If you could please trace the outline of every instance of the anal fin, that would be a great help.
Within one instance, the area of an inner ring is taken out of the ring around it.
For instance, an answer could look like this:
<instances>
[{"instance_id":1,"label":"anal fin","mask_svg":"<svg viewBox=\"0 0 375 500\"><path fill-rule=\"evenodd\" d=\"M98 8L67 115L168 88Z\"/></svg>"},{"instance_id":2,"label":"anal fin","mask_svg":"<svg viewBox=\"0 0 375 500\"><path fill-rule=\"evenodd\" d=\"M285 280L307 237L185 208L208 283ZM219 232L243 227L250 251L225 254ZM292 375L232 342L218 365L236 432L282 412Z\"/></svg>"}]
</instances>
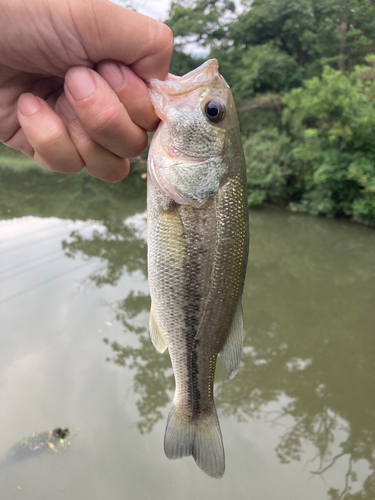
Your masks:
<instances>
[{"instance_id":1,"label":"anal fin","mask_svg":"<svg viewBox=\"0 0 375 500\"><path fill-rule=\"evenodd\" d=\"M167 345L161 332L158 325L152 308L151 309L150 313L149 326L150 336L153 343L153 344L158 351L162 353L166 350L167 346Z\"/></svg>"},{"instance_id":2,"label":"anal fin","mask_svg":"<svg viewBox=\"0 0 375 500\"><path fill-rule=\"evenodd\" d=\"M234 378L239 368L241 362L243 349L244 330L243 329L243 317L242 300L239 303L234 317L229 335L220 354L222 360L229 379Z\"/></svg>"}]
</instances>

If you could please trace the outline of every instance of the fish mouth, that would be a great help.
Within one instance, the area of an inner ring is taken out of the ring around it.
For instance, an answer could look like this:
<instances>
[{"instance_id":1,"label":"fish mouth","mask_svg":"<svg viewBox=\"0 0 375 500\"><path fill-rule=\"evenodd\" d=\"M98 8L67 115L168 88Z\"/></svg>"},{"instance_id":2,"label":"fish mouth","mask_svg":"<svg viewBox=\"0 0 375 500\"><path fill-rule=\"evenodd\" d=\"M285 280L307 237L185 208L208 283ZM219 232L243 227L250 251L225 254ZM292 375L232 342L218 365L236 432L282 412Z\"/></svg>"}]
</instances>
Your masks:
<instances>
[{"instance_id":1,"label":"fish mouth","mask_svg":"<svg viewBox=\"0 0 375 500\"><path fill-rule=\"evenodd\" d=\"M219 65L217 59L210 59L200 66L181 77L169 74L166 80L162 81L155 79L151 79L146 82L150 90L155 92L158 94L165 94L171 97L177 97L193 91L203 86L205 86L214 79L220 78L219 71Z\"/></svg>"},{"instance_id":2,"label":"fish mouth","mask_svg":"<svg viewBox=\"0 0 375 500\"><path fill-rule=\"evenodd\" d=\"M176 99L187 96L206 88L221 86L224 88L229 89L228 85L224 79L219 73L219 65L217 59L210 59L202 65L181 77L169 74L166 80L162 81L155 79L151 79L146 81L149 91L152 103L159 118L164 121L166 120L164 112L170 102Z\"/></svg>"}]
</instances>

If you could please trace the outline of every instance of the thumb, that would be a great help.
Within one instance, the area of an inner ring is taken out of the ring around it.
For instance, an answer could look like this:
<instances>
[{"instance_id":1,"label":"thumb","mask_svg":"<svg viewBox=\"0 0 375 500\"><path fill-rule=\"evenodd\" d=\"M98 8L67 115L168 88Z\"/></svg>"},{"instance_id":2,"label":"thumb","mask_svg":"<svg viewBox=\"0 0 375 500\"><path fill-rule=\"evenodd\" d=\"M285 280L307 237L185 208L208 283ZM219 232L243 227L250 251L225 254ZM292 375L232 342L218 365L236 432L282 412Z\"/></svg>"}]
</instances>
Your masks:
<instances>
[{"instance_id":1,"label":"thumb","mask_svg":"<svg viewBox=\"0 0 375 500\"><path fill-rule=\"evenodd\" d=\"M82 0L71 4L72 9L71 14L75 15L74 10L78 9L76 28L80 36L81 43L89 59L95 63L107 59L111 59L119 61L130 67L142 79L156 78L163 79L167 76L173 49L173 34L168 26L151 18L114 4L107 0Z\"/></svg>"}]
</instances>

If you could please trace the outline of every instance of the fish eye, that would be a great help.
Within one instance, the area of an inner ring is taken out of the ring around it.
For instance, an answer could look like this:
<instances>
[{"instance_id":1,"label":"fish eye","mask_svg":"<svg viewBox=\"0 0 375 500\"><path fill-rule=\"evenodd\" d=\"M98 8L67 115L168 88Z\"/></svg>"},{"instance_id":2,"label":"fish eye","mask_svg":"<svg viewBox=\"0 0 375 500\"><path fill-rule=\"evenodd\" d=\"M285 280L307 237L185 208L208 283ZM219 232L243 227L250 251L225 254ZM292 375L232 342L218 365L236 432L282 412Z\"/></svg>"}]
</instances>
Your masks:
<instances>
[{"instance_id":1,"label":"fish eye","mask_svg":"<svg viewBox=\"0 0 375 500\"><path fill-rule=\"evenodd\" d=\"M204 111L205 115L209 121L216 124L221 122L224 120L226 113L226 107L223 101L216 99L211 99L206 103L204 107Z\"/></svg>"}]
</instances>

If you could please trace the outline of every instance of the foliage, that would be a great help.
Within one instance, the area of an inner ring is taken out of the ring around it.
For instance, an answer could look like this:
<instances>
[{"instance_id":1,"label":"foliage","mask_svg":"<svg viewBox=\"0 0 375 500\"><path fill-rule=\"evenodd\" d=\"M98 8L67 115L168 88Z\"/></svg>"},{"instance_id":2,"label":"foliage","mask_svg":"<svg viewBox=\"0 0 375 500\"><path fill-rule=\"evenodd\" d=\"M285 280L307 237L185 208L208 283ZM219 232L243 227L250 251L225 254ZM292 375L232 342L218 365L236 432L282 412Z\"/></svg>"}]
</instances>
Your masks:
<instances>
[{"instance_id":1,"label":"foliage","mask_svg":"<svg viewBox=\"0 0 375 500\"><path fill-rule=\"evenodd\" d=\"M237 95L246 98L260 92L274 91L278 92L286 88L294 87L302 83L298 66L294 59L289 55L276 46L271 43L261 45L257 45L248 47L242 52L242 56L237 69L234 74L233 92Z\"/></svg>"},{"instance_id":2,"label":"foliage","mask_svg":"<svg viewBox=\"0 0 375 500\"><path fill-rule=\"evenodd\" d=\"M249 206L254 206L261 205L266 199L280 197L286 184L286 180L290 163L291 150L290 139L283 133L274 128L268 128L255 133L248 138L244 143L244 150L247 167L248 189L249 193L248 198Z\"/></svg>"},{"instance_id":3,"label":"foliage","mask_svg":"<svg viewBox=\"0 0 375 500\"><path fill-rule=\"evenodd\" d=\"M92 177L83 171L74 175L69 175L51 172L42 167L35 169L0 167L0 218L4 219L32 215L40 217L56 217L74 220L97 220L120 221L129 216L145 210L146 183L137 173L131 174L122 182L115 184L108 184Z\"/></svg>"},{"instance_id":4,"label":"foliage","mask_svg":"<svg viewBox=\"0 0 375 500\"><path fill-rule=\"evenodd\" d=\"M233 90L239 109L239 119L243 132L249 178L249 204L257 204L283 196L289 196L291 209L331 217L342 215L364 222L375 222L375 108L375 57L371 55L375 47L375 0L243 0L241 13L235 13L234 4L229 0L176 0L172 5L168 22L177 38L177 51L173 64L179 69L178 73L192 69L193 58L184 53L184 46L191 42L200 44L210 51L207 56L219 59L221 72ZM286 106L282 121L280 101Z\"/></svg>"},{"instance_id":5,"label":"foliage","mask_svg":"<svg viewBox=\"0 0 375 500\"><path fill-rule=\"evenodd\" d=\"M375 52L375 0L242 0L242 10L236 13L234 0L173 0L167 21L176 38L170 72L179 75L186 74L205 60L188 54L193 42L207 58L216 57L220 63L220 71L232 89L237 103L248 169L249 204L255 206L267 201L290 201L290 209L328 217L347 216L361 222L375 224L375 56L371 55ZM72 182L58 177L52 191L44 192L45 200L34 200L43 213L43 203L53 203L53 193L63 185L71 185L70 200L79 195L83 178ZM0 165L20 169L31 166L37 168L34 160L18 156L0 146ZM2 210L18 211L22 201L13 199L3 192ZM86 180L83 186L101 196L100 186ZM32 182L43 174L35 171L23 178L23 182ZM40 191L47 182L47 177L43 177Z\"/></svg>"},{"instance_id":6,"label":"foliage","mask_svg":"<svg viewBox=\"0 0 375 500\"><path fill-rule=\"evenodd\" d=\"M177 49L175 49L173 53L170 68L170 73L175 74L173 75L181 76L193 70L199 65L203 63L204 59L195 58L190 55L183 52Z\"/></svg>"},{"instance_id":7,"label":"foliage","mask_svg":"<svg viewBox=\"0 0 375 500\"><path fill-rule=\"evenodd\" d=\"M178 38L177 43L179 45L179 36L184 39L181 43L192 42L200 42L204 45L208 45L213 44L215 40L222 40L225 36L225 21L223 21L228 13L233 13L235 9L235 3L231 0L177 0L172 2L168 20L165 22L172 28L174 35Z\"/></svg>"},{"instance_id":8,"label":"foliage","mask_svg":"<svg viewBox=\"0 0 375 500\"><path fill-rule=\"evenodd\" d=\"M328 63L335 68L350 70L358 63L363 63L366 54L372 52L375 44L375 6L373 0L269 0L254 0L239 14L235 14L233 1L225 0L199 0L187 2L180 0L172 3L168 23L177 38L177 44L179 51L187 42L197 42L211 49L210 57L214 57L218 54L233 66L238 66L226 77L231 86L236 84L236 91L241 98L248 96L255 92L269 90L287 90L299 85L302 78L308 78L319 74L323 65Z\"/></svg>"},{"instance_id":9,"label":"foliage","mask_svg":"<svg viewBox=\"0 0 375 500\"><path fill-rule=\"evenodd\" d=\"M315 215L322 214L331 217L338 215L354 216L365 221L375 221L375 82L372 78L374 71L375 56L367 59L371 65L366 67L356 67L356 74L347 77L341 72L325 66L321 80L316 77L305 82L305 88L292 90L284 99L286 106L283 119L295 141L293 155L297 165L295 173L299 178L300 202L291 205L294 210L307 212Z\"/></svg>"},{"instance_id":10,"label":"foliage","mask_svg":"<svg viewBox=\"0 0 375 500\"><path fill-rule=\"evenodd\" d=\"M255 0L252 4L250 9L246 9L230 29L230 35L237 46L245 46L262 44L272 40L279 45L281 49L293 57L300 66L315 64L322 58L330 58L332 62L338 62L340 57L347 61L353 68L353 61L359 61L368 52L372 50L374 38L374 22L375 6L371 0L271 0L267 2L260 0Z\"/></svg>"}]
</instances>

